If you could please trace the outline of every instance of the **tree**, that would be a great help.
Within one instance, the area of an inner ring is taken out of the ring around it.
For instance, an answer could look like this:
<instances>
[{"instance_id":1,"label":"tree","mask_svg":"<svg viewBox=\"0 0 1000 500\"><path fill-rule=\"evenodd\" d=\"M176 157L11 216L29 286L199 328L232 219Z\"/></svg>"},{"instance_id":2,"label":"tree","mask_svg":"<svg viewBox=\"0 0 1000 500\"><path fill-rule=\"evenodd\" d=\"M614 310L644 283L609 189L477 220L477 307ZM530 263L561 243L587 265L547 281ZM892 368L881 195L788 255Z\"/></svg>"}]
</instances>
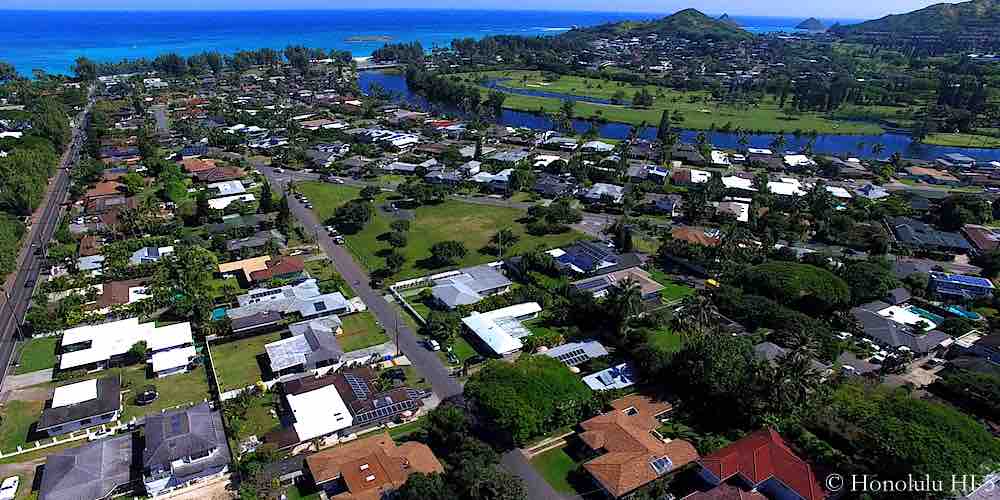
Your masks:
<instances>
[{"instance_id":1,"label":"tree","mask_svg":"<svg viewBox=\"0 0 1000 500\"><path fill-rule=\"evenodd\" d=\"M665 143L667 136L671 131L671 127L670 114L669 110L665 109L662 112L657 131L657 138L661 143Z\"/></svg>"},{"instance_id":2,"label":"tree","mask_svg":"<svg viewBox=\"0 0 1000 500\"><path fill-rule=\"evenodd\" d=\"M875 262L865 261L856 261L847 266L841 275L848 285L851 291L852 302L857 305L883 299L889 291L899 286L899 282L888 267Z\"/></svg>"},{"instance_id":3,"label":"tree","mask_svg":"<svg viewBox=\"0 0 1000 500\"><path fill-rule=\"evenodd\" d=\"M804 311L825 313L848 305L850 298L850 290L846 282L829 271L805 264L782 262L772 262L748 268L740 277L739 282L745 292L769 297L782 304L789 305Z\"/></svg>"},{"instance_id":4,"label":"tree","mask_svg":"<svg viewBox=\"0 0 1000 500\"><path fill-rule=\"evenodd\" d=\"M338 230L348 234L354 234L362 230L370 221L373 215L372 207L370 203L360 200L352 200L337 209L334 216L333 221Z\"/></svg>"},{"instance_id":5,"label":"tree","mask_svg":"<svg viewBox=\"0 0 1000 500\"><path fill-rule=\"evenodd\" d=\"M5 84L15 80L19 77L15 67L8 63L0 61L0 84Z\"/></svg>"},{"instance_id":6,"label":"tree","mask_svg":"<svg viewBox=\"0 0 1000 500\"><path fill-rule=\"evenodd\" d=\"M263 214L271 213L274 209L274 202L270 184L265 180L261 186L259 206L260 212Z\"/></svg>"},{"instance_id":7,"label":"tree","mask_svg":"<svg viewBox=\"0 0 1000 500\"><path fill-rule=\"evenodd\" d=\"M447 499L456 497L455 493L442 475L437 473L427 474L418 472L410 475L402 486L397 490L395 498L401 500Z\"/></svg>"},{"instance_id":8,"label":"tree","mask_svg":"<svg viewBox=\"0 0 1000 500\"><path fill-rule=\"evenodd\" d=\"M988 222L992 219L992 208L986 200L978 196L965 194L947 197L940 205L940 209L937 213L939 226L948 231L955 231L967 224L982 224Z\"/></svg>"},{"instance_id":9,"label":"tree","mask_svg":"<svg viewBox=\"0 0 1000 500\"><path fill-rule=\"evenodd\" d=\"M989 252L977 255L973 261L974 264L982 268L981 274L985 277L992 279L1000 276L1000 251L994 250Z\"/></svg>"},{"instance_id":10,"label":"tree","mask_svg":"<svg viewBox=\"0 0 1000 500\"><path fill-rule=\"evenodd\" d=\"M401 232L395 231L391 231L386 238L387 242L394 248L401 248L406 246L408 242L407 234Z\"/></svg>"},{"instance_id":11,"label":"tree","mask_svg":"<svg viewBox=\"0 0 1000 500\"><path fill-rule=\"evenodd\" d=\"M390 223L390 229L395 232L402 233L406 233L410 228L411 224L409 220L405 219L396 219Z\"/></svg>"},{"instance_id":12,"label":"tree","mask_svg":"<svg viewBox=\"0 0 1000 500\"><path fill-rule=\"evenodd\" d=\"M386 257L386 264L387 268L392 275L400 271L405 264L406 260L405 256L397 250L393 249Z\"/></svg>"},{"instance_id":13,"label":"tree","mask_svg":"<svg viewBox=\"0 0 1000 500\"><path fill-rule=\"evenodd\" d=\"M465 396L472 401L480 414L496 431L505 433L517 444L522 444L533 438L565 425L575 424L589 415L592 403L592 393L582 381L557 360L543 356L523 356L514 363L498 361L490 362L471 377L465 387Z\"/></svg>"},{"instance_id":14,"label":"tree","mask_svg":"<svg viewBox=\"0 0 1000 500\"><path fill-rule=\"evenodd\" d=\"M146 357L146 353L148 349L146 341L139 341L132 345L126 356L128 364L133 365L144 362Z\"/></svg>"},{"instance_id":15,"label":"tree","mask_svg":"<svg viewBox=\"0 0 1000 500\"><path fill-rule=\"evenodd\" d=\"M153 280L153 297L156 303L170 307L181 316L191 318L198 322L206 322L210 319L214 296L214 288L211 283L213 275L218 269L216 257L210 250L197 246L181 246L161 260Z\"/></svg>"},{"instance_id":16,"label":"tree","mask_svg":"<svg viewBox=\"0 0 1000 500\"><path fill-rule=\"evenodd\" d=\"M519 240L519 236L510 228L502 228L490 238L490 244L497 248L500 256L502 257L504 249L513 246Z\"/></svg>"},{"instance_id":17,"label":"tree","mask_svg":"<svg viewBox=\"0 0 1000 500\"><path fill-rule=\"evenodd\" d=\"M369 185L364 188L360 191L360 197L365 200L370 202L375 200L375 198L379 195L381 191L379 187Z\"/></svg>"},{"instance_id":18,"label":"tree","mask_svg":"<svg viewBox=\"0 0 1000 500\"><path fill-rule=\"evenodd\" d=\"M145 182L143 177L139 174L135 172L130 172L121 177L121 181L129 195L134 195L138 194L145 188Z\"/></svg>"},{"instance_id":19,"label":"tree","mask_svg":"<svg viewBox=\"0 0 1000 500\"><path fill-rule=\"evenodd\" d=\"M458 241L452 241L436 242L430 249L433 261L439 267L443 267L453 265L457 263L466 256L468 252L464 244Z\"/></svg>"},{"instance_id":20,"label":"tree","mask_svg":"<svg viewBox=\"0 0 1000 500\"><path fill-rule=\"evenodd\" d=\"M81 56L76 59L72 69L79 80L86 82L90 82L96 80L97 76L97 67L95 63L89 59Z\"/></svg>"},{"instance_id":21,"label":"tree","mask_svg":"<svg viewBox=\"0 0 1000 500\"><path fill-rule=\"evenodd\" d=\"M425 319L425 323L422 329L423 333L428 336L446 346L451 345L460 332L461 328L461 322L457 314L451 312L432 310Z\"/></svg>"}]
</instances>

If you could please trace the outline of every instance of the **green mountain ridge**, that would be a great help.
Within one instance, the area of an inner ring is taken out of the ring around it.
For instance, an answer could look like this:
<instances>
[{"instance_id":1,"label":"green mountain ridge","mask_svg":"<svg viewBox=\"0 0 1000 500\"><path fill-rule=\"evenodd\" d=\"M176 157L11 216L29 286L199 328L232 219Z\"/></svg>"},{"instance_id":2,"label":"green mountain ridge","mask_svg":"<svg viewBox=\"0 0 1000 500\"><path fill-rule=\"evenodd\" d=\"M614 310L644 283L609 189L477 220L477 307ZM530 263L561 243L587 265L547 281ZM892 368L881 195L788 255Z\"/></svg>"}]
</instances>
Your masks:
<instances>
[{"instance_id":1,"label":"green mountain ridge","mask_svg":"<svg viewBox=\"0 0 1000 500\"><path fill-rule=\"evenodd\" d=\"M681 37L693 40L739 40L753 38L752 34L744 30L730 20L714 19L695 9L690 8L675 13L664 18L645 22L626 21L577 30L567 33L577 37L582 34L599 35L617 35L628 34L637 36L651 34L661 34Z\"/></svg>"},{"instance_id":2,"label":"green mountain ridge","mask_svg":"<svg viewBox=\"0 0 1000 500\"><path fill-rule=\"evenodd\" d=\"M852 25L843 25L832 28L836 33L846 36L866 33L883 32L908 35L917 34L936 34L959 33L968 30L1000 29L1000 0L972 0L955 4L941 3L904 14L891 15L878 19Z\"/></svg>"}]
</instances>

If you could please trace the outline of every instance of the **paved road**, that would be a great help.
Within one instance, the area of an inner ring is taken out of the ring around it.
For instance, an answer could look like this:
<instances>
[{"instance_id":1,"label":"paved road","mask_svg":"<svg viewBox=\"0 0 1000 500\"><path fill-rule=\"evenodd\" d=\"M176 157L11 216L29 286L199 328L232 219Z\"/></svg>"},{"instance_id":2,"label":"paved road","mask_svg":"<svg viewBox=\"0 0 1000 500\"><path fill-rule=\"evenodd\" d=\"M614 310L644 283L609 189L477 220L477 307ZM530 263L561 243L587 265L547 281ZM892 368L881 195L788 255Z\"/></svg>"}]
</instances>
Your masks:
<instances>
[{"instance_id":1,"label":"paved road","mask_svg":"<svg viewBox=\"0 0 1000 500\"><path fill-rule=\"evenodd\" d=\"M18 327L23 324L24 316L28 308L35 284L41 271L45 256L40 252L36 254L36 249L43 249L56 230L69 187L69 168L78 161L81 147L85 140L85 126L93 101L91 96L87 106L76 119L76 127L72 132L71 142L62 156L60 167L50 185L50 190L41 209L36 212L37 218L32 226L21 255L21 260L12 280L8 280L9 289L4 289L3 301L0 305L0 366L4 367L0 375L0 387L7 374L17 340Z\"/></svg>"},{"instance_id":2,"label":"paved road","mask_svg":"<svg viewBox=\"0 0 1000 500\"><path fill-rule=\"evenodd\" d=\"M317 236L317 242L333 262L340 275L348 282L391 337L398 330L396 342L400 350L405 354L431 385L433 392L442 400L462 393L462 386L448 371L434 352L428 350L420 343L416 334L407 324L395 308L386 301L380 292L371 288L369 275L355 260L346 248L335 244L314 214L293 198L289 198L291 212L305 227ZM274 173L272 169L261 169L275 190L283 191L288 181L287 175Z\"/></svg>"},{"instance_id":3,"label":"paved road","mask_svg":"<svg viewBox=\"0 0 1000 500\"><path fill-rule=\"evenodd\" d=\"M379 292L369 286L369 277L345 247L336 245L323 228L316 216L293 198L289 198L290 212L307 228L313 230L319 244L333 262L338 272L354 289L390 335L398 330L397 345L430 384L435 395L442 400L462 393L462 386L457 380L449 375L449 371L435 354L421 345L416 335L399 314L398 310L388 303ZM502 464L511 473L522 478L531 500L560 500L564 499L535 470L519 450L512 450L502 455ZM256 165L266 177L274 190L283 191L289 180L314 180L306 176L315 174L289 173L278 174L266 166Z\"/></svg>"}]
</instances>

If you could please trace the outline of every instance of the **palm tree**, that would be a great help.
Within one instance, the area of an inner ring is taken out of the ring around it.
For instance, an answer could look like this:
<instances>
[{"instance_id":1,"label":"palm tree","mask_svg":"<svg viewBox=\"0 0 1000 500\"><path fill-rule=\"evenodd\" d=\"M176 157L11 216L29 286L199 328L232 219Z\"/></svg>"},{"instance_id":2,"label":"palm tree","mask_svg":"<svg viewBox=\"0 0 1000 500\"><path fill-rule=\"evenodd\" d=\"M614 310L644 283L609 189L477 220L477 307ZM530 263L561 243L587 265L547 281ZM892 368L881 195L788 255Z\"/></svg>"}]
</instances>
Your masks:
<instances>
[{"instance_id":1,"label":"palm tree","mask_svg":"<svg viewBox=\"0 0 1000 500\"><path fill-rule=\"evenodd\" d=\"M499 257L502 258L504 249L509 247L516 243L519 238L510 228L502 228L491 237L490 243L497 247Z\"/></svg>"},{"instance_id":2,"label":"palm tree","mask_svg":"<svg viewBox=\"0 0 1000 500\"><path fill-rule=\"evenodd\" d=\"M780 153L784 149L787 144L787 140L783 133L780 133L771 141L770 145L773 150L775 150L775 153Z\"/></svg>"},{"instance_id":3,"label":"palm tree","mask_svg":"<svg viewBox=\"0 0 1000 500\"><path fill-rule=\"evenodd\" d=\"M872 145L872 155L877 158L879 156L884 152L885 148L884 144L880 143L877 143Z\"/></svg>"},{"instance_id":4,"label":"palm tree","mask_svg":"<svg viewBox=\"0 0 1000 500\"><path fill-rule=\"evenodd\" d=\"M717 313L715 306L707 295L699 293L684 298L674 313L671 321L673 329L684 334L699 336L708 334L718 330Z\"/></svg>"},{"instance_id":5,"label":"palm tree","mask_svg":"<svg viewBox=\"0 0 1000 500\"><path fill-rule=\"evenodd\" d=\"M741 131L739 134L738 141L737 141L741 148L745 152L748 148L750 142L748 135L746 132Z\"/></svg>"},{"instance_id":6,"label":"palm tree","mask_svg":"<svg viewBox=\"0 0 1000 500\"><path fill-rule=\"evenodd\" d=\"M621 338L627 338L631 331L630 320L639 314L642 308L642 300L640 287L632 278L627 278L611 288L606 299L606 302L610 311L616 318L619 324L618 328Z\"/></svg>"}]
</instances>

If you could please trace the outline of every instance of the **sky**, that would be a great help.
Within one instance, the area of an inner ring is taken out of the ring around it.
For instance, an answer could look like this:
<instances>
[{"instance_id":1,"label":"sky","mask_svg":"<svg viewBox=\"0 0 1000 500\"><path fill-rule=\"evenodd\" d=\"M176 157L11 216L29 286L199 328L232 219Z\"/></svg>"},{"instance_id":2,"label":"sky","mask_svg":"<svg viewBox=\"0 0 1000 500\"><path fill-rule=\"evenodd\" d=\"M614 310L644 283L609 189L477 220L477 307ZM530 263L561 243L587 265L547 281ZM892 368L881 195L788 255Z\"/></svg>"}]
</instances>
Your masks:
<instances>
[{"instance_id":1,"label":"sky","mask_svg":"<svg viewBox=\"0 0 1000 500\"><path fill-rule=\"evenodd\" d=\"M793 2L788 0L751 0L747 1L719 0L618 0L612 4L604 0L465 0L459 2L452 0L369 0L362 2L339 0L1 0L0 9L83 10L100 9L123 10L242 10L277 9L420 8L450 8L473 9L576 10L669 13L691 6L710 14L752 15L785 17L802 16L848 18L877 18L888 14L909 12L939 2L934 0L854 0ZM956 0L944 0L954 4Z\"/></svg>"}]
</instances>

